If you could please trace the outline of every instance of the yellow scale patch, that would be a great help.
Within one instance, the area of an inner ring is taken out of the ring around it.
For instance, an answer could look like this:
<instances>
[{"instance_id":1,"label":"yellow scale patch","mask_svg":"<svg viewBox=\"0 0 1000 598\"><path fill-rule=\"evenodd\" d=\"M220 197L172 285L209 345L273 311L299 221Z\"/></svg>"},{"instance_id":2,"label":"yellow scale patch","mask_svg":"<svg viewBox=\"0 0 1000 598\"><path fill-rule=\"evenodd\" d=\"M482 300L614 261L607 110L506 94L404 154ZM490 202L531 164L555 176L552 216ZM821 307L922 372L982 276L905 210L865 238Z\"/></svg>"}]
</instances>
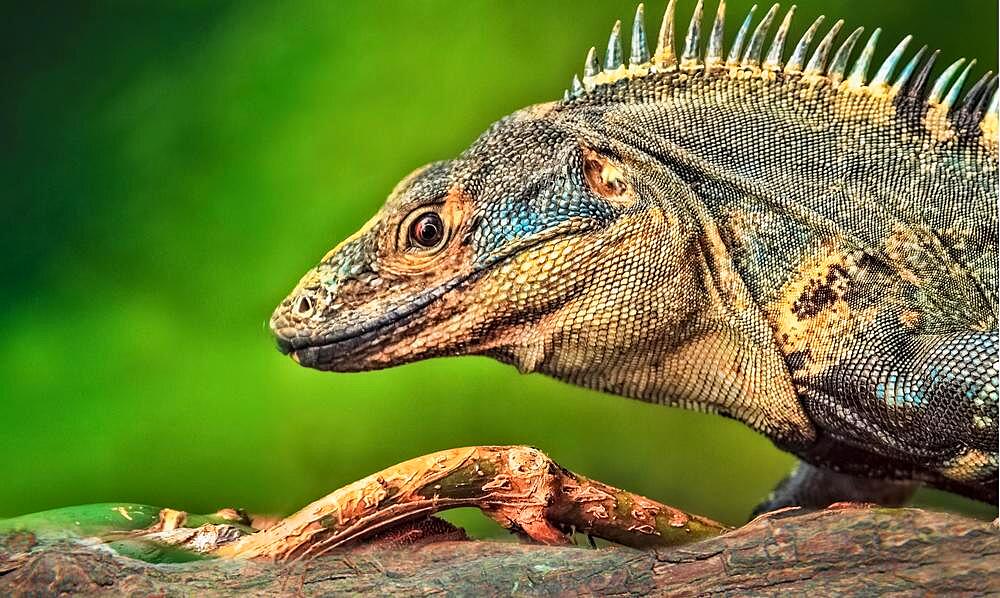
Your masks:
<instances>
[{"instance_id":1,"label":"yellow scale patch","mask_svg":"<svg viewBox=\"0 0 1000 598\"><path fill-rule=\"evenodd\" d=\"M850 307L844 297L850 283L850 273L856 270L854 260L835 248L830 246L822 255L801 265L799 277L789 281L781 291L778 299L767 305L765 310L775 329L775 339L782 352L787 355L798 351L809 351L809 359L805 360L806 373L817 373L842 357L837 350L838 345L851 339L855 331L875 317L875 307L858 310Z\"/></svg>"},{"instance_id":2,"label":"yellow scale patch","mask_svg":"<svg viewBox=\"0 0 1000 598\"><path fill-rule=\"evenodd\" d=\"M988 467L996 465L996 457L985 451L978 449L966 449L962 454L949 461L939 469L940 473L948 478L960 481L973 481L977 479L980 473Z\"/></svg>"}]
</instances>

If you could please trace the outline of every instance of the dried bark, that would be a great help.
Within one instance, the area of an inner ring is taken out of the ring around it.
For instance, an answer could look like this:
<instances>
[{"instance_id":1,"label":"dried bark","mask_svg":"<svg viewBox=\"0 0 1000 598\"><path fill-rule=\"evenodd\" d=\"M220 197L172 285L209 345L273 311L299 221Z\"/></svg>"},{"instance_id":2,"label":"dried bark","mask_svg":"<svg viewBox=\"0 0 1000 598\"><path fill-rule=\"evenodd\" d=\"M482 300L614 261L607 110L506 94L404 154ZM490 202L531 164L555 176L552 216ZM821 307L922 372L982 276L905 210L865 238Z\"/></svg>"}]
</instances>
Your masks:
<instances>
[{"instance_id":1,"label":"dried bark","mask_svg":"<svg viewBox=\"0 0 1000 598\"><path fill-rule=\"evenodd\" d=\"M171 565L154 565L66 541L32 550L30 536L8 536L0 549L0 595L79 593L139 593L143 595L176 595L317 594L371 592L413 595L442 594L489 596L524 595L663 594L684 596L717 593L764 595L855 595L1000 594L1000 536L992 524L955 515L911 509L841 509L812 512L792 511L757 520L734 531L685 546L642 551L620 547L600 549L486 541L446 541L386 549L341 549L323 558L284 562L236 559L218 559Z\"/></svg>"},{"instance_id":2,"label":"dried bark","mask_svg":"<svg viewBox=\"0 0 1000 598\"><path fill-rule=\"evenodd\" d=\"M634 547L666 546L682 544L717 535L728 528L718 523L567 471L537 449L520 446L476 446L437 452L398 464L337 490L269 528L214 549L211 554L228 558L265 558L283 560L317 557L339 547L348 546L376 532L450 508L477 507L504 527L545 545L569 544L571 529ZM205 529L215 540L219 535L216 525Z\"/></svg>"}]
</instances>

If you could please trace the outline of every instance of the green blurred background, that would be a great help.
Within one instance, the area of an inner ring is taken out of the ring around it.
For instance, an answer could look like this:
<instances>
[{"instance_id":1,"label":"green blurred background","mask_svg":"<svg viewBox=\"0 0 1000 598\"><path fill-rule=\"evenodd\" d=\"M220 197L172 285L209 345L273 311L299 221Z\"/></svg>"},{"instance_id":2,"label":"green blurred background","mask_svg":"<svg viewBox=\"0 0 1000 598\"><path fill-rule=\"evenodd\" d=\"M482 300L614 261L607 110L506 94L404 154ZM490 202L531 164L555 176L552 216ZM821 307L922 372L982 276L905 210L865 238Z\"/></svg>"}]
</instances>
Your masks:
<instances>
[{"instance_id":1,"label":"green blurred background","mask_svg":"<svg viewBox=\"0 0 1000 598\"><path fill-rule=\"evenodd\" d=\"M590 46L602 44L615 18L631 19L632 2L319 2L176 2L19 3L6 9L0 45L4 74L0 104L0 176L5 224L0 243L0 516L97 501L133 501L203 512L229 505L282 514L377 469L429 451L471 444L532 444L581 473L732 523L740 522L794 462L764 439L732 421L600 395L479 358L438 360L364 375L308 371L278 354L265 326L269 313L304 271L372 214L398 179L420 164L455 155L492 121L525 105L560 97ZM795 34L819 13L849 17L847 25L884 26L882 56L906 33L943 50L943 59L978 56L981 71L996 68L997 3L979 0L944 3L800 0ZM926 491L919 501L991 517L993 508ZM478 535L499 532L486 520L460 513L456 518ZM731 0L729 37L750 2ZM650 28L657 27L663 1L649 2ZM680 14L689 15L694 0L679 0Z\"/></svg>"}]
</instances>

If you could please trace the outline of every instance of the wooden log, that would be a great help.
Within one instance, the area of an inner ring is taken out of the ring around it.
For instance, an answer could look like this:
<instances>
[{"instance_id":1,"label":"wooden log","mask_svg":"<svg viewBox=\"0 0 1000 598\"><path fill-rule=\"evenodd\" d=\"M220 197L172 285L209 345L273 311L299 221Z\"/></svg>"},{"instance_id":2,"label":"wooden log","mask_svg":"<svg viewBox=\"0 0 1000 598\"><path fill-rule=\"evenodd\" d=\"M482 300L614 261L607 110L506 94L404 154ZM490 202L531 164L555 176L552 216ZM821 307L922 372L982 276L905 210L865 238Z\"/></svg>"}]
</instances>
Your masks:
<instances>
[{"instance_id":1,"label":"wooden log","mask_svg":"<svg viewBox=\"0 0 1000 598\"><path fill-rule=\"evenodd\" d=\"M994 524L951 514L912 509L878 509L850 508L810 512L791 510L760 518L736 530L690 544L642 551L621 547L600 548L491 541L432 540L451 535L430 533L430 542L388 548L386 543L336 550L318 559L286 561L215 559L159 566L121 556L102 547L65 539L41 543L29 533L10 533L0 537L0 595L53 595L65 593L168 595L327 594L370 592L415 595L445 594L486 596L535 595L660 594L684 596L723 593L762 595L910 595L945 594L986 595L1000 593L1000 537Z\"/></svg>"}]
</instances>

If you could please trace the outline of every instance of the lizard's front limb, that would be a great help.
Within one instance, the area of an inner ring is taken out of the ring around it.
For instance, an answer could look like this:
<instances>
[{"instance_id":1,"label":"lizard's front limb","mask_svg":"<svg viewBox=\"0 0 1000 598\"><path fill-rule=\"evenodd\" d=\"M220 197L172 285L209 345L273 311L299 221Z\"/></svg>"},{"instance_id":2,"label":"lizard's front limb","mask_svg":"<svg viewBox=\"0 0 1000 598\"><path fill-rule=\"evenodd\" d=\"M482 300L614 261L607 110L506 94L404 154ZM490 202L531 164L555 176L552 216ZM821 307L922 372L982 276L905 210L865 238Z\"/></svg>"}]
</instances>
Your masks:
<instances>
[{"instance_id":1,"label":"lizard's front limb","mask_svg":"<svg viewBox=\"0 0 1000 598\"><path fill-rule=\"evenodd\" d=\"M998 374L997 331L986 332L968 331L914 337L890 342L877 350L855 351L821 373L801 378L803 403L811 418L825 433L825 442L819 442L806 458L815 464L836 463L843 470L863 476L900 479L908 476L985 501L997 501Z\"/></svg>"}]
</instances>

